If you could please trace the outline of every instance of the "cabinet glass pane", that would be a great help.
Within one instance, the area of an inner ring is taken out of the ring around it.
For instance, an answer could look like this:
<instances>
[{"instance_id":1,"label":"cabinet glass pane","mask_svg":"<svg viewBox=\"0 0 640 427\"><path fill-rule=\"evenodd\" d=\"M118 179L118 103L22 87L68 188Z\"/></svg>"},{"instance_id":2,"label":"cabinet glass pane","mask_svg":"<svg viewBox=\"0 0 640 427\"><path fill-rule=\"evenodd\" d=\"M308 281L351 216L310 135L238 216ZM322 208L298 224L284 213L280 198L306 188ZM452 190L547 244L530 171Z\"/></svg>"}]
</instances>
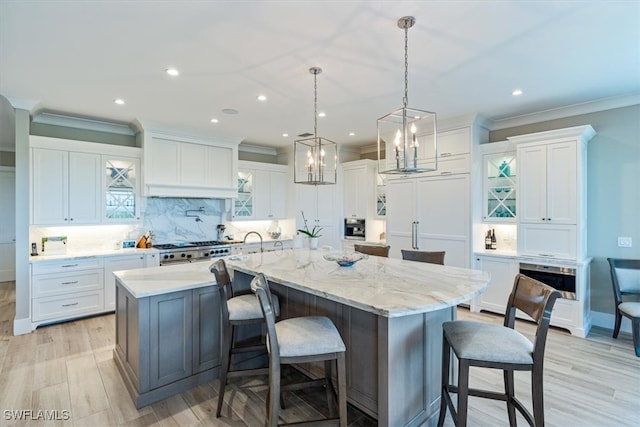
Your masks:
<instances>
[{"instance_id":1,"label":"cabinet glass pane","mask_svg":"<svg viewBox=\"0 0 640 427\"><path fill-rule=\"evenodd\" d=\"M254 216L253 207L253 187L254 189L253 181L254 177L252 172L240 171L238 174L238 197L235 201L234 206L234 217L246 218Z\"/></svg>"},{"instance_id":2,"label":"cabinet glass pane","mask_svg":"<svg viewBox=\"0 0 640 427\"><path fill-rule=\"evenodd\" d=\"M135 160L114 159L105 161L106 187L105 191L106 199L106 218L111 219L134 219L136 215L136 181L137 177L136 164Z\"/></svg>"},{"instance_id":3,"label":"cabinet glass pane","mask_svg":"<svg viewBox=\"0 0 640 427\"><path fill-rule=\"evenodd\" d=\"M378 173L377 177L376 194L376 212L377 216L386 216L386 187L384 177Z\"/></svg>"},{"instance_id":4,"label":"cabinet glass pane","mask_svg":"<svg viewBox=\"0 0 640 427\"><path fill-rule=\"evenodd\" d=\"M486 180L485 188L486 206L485 218L489 219L504 218L516 218L516 162L515 153L500 153L502 154L488 155L485 156Z\"/></svg>"}]
</instances>

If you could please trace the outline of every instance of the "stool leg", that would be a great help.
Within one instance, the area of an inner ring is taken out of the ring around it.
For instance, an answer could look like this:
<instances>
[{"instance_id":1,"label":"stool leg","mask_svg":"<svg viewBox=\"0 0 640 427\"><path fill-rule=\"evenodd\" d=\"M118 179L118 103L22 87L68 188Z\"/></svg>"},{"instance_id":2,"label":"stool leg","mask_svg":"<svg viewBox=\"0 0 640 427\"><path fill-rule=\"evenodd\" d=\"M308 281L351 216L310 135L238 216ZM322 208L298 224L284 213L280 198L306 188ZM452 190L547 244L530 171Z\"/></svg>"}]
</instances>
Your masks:
<instances>
[{"instance_id":1,"label":"stool leg","mask_svg":"<svg viewBox=\"0 0 640 427\"><path fill-rule=\"evenodd\" d=\"M636 357L640 357L640 319L636 318L635 318L633 319L632 320L632 330L633 342L635 350Z\"/></svg>"},{"instance_id":2,"label":"stool leg","mask_svg":"<svg viewBox=\"0 0 640 427\"><path fill-rule=\"evenodd\" d=\"M467 423L468 395L469 369L469 361L462 359L459 361L458 384L457 413L456 427L466 427Z\"/></svg>"},{"instance_id":3,"label":"stool leg","mask_svg":"<svg viewBox=\"0 0 640 427\"><path fill-rule=\"evenodd\" d=\"M621 313L619 312L617 308L616 307L615 314L615 323L613 331L613 338L617 339L621 325L622 317Z\"/></svg>"},{"instance_id":4,"label":"stool leg","mask_svg":"<svg viewBox=\"0 0 640 427\"><path fill-rule=\"evenodd\" d=\"M447 408L448 384L449 380L450 360L450 347L443 333L442 363L441 380L441 395L440 410L438 422L438 427L442 427L446 416Z\"/></svg>"},{"instance_id":5,"label":"stool leg","mask_svg":"<svg viewBox=\"0 0 640 427\"><path fill-rule=\"evenodd\" d=\"M345 354L346 353L342 352L337 354L337 362L338 394L339 415L340 421L340 427L347 427L347 403L346 374L346 367Z\"/></svg>"},{"instance_id":6,"label":"stool leg","mask_svg":"<svg viewBox=\"0 0 640 427\"><path fill-rule=\"evenodd\" d=\"M336 412L335 403L335 399L333 391L333 387L331 381L333 360L325 360L324 364L325 366L325 384L329 415L330 418L334 418Z\"/></svg>"},{"instance_id":7,"label":"stool leg","mask_svg":"<svg viewBox=\"0 0 640 427\"><path fill-rule=\"evenodd\" d=\"M281 368L280 364L272 364L270 359L269 382L269 389L267 401L267 421L266 425L270 427L277 427L278 423L280 406L280 386Z\"/></svg>"},{"instance_id":8,"label":"stool leg","mask_svg":"<svg viewBox=\"0 0 640 427\"><path fill-rule=\"evenodd\" d=\"M509 423L510 427L514 427L517 426L516 417L515 406L513 402L514 396L514 371L504 370L503 373L504 377L505 389L505 393L507 396L507 406Z\"/></svg>"},{"instance_id":9,"label":"stool leg","mask_svg":"<svg viewBox=\"0 0 640 427\"><path fill-rule=\"evenodd\" d=\"M219 393L216 413L216 417L220 417L224 396L230 363L233 334L233 325L226 323L223 327L223 340L221 352L222 354L222 358L220 371L220 380Z\"/></svg>"},{"instance_id":10,"label":"stool leg","mask_svg":"<svg viewBox=\"0 0 640 427\"><path fill-rule=\"evenodd\" d=\"M532 395L533 415L535 427L544 427L544 413L543 390L543 367L541 363L539 363L534 365L531 375L532 391Z\"/></svg>"}]
</instances>

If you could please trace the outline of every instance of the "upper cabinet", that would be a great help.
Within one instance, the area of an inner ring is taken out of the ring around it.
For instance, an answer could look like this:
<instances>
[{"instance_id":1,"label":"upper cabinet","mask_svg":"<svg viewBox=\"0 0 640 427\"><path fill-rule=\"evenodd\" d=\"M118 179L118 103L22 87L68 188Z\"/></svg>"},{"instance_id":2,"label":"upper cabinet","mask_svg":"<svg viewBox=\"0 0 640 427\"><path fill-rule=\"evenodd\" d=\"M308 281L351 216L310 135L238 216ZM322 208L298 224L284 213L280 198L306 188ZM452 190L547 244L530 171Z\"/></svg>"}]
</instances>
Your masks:
<instances>
[{"instance_id":1,"label":"upper cabinet","mask_svg":"<svg viewBox=\"0 0 640 427\"><path fill-rule=\"evenodd\" d=\"M117 146L36 136L30 138L31 154L31 187L32 225L59 225L119 223L139 220L139 190L137 176L141 152L139 148Z\"/></svg>"},{"instance_id":2,"label":"upper cabinet","mask_svg":"<svg viewBox=\"0 0 640 427\"><path fill-rule=\"evenodd\" d=\"M482 145L483 201L482 221L487 222L515 222L516 214L516 181L517 177L516 150L514 145L508 141Z\"/></svg>"},{"instance_id":3,"label":"upper cabinet","mask_svg":"<svg viewBox=\"0 0 640 427\"><path fill-rule=\"evenodd\" d=\"M179 137L146 131L143 138L144 158L144 192L146 196L175 197L219 198L237 198L237 189L238 141L208 141L183 137Z\"/></svg>"},{"instance_id":4,"label":"upper cabinet","mask_svg":"<svg viewBox=\"0 0 640 427\"><path fill-rule=\"evenodd\" d=\"M508 138L517 144L518 178L517 220L518 224L518 254L526 256L539 256L575 260L582 260L586 255L586 191L587 143L596 134L591 126L587 125Z\"/></svg>"},{"instance_id":5,"label":"upper cabinet","mask_svg":"<svg viewBox=\"0 0 640 427\"><path fill-rule=\"evenodd\" d=\"M282 219L286 218L287 198L287 178L288 166L282 165L243 161L239 161L237 183L238 194L234 202L233 220L259 220Z\"/></svg>"},{"instance_id":6,"label":"upper cabinet","mask_svg":"<svg viewBox=\"0 0 640 427\"><path fill-rule=\"evenodd\" d=\"M370 219L375 216L379 216L378 211L384 216L384 205L379 206L379 195L384 198L384 193L378 194L378 186L376 162L372 160L360 160L342 163L341 165L343 172L343 195L344 217L347 218Z\"/></svg>"}]
</instances>

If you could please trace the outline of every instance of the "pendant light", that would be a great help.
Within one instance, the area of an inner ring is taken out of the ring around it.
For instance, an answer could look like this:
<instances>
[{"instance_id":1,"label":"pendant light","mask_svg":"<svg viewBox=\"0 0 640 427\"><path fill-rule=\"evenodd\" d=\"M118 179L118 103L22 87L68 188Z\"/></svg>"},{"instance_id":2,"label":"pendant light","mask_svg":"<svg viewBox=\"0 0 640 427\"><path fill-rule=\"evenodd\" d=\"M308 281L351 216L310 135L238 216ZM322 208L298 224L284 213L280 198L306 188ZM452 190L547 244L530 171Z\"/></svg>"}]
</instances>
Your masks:
<instances>
[{"instance_id":1,"label":"pendant light","mask_svg":"<svg viewBox=\"0 0 640 427\"><path fill-rule=\"evenodd\" d=\"M314 136L294 141L294 183L312 185L327 185L336 183L337 173L337 144L325 138L317 136L317 77L323 70L318 67L313 67L308 70L314 77Z\"/></svg>"},{"instance_id":2,"label":"pendant light","mask_svg":"<svg viewBox=\"0 0 640 427\"><path fill-rule=\"evenodd\" d=\"M378 119L377 123L378 133L378 168L380 174L407 174L433 171L437 170L437 132L436 113L408 107L408 31L415 23L415 18L411 16L404 16L397 21L397 26L405 31L405 44L404 67L405 65L403 107L392 112Z\"/></svg>"}]
</instances>

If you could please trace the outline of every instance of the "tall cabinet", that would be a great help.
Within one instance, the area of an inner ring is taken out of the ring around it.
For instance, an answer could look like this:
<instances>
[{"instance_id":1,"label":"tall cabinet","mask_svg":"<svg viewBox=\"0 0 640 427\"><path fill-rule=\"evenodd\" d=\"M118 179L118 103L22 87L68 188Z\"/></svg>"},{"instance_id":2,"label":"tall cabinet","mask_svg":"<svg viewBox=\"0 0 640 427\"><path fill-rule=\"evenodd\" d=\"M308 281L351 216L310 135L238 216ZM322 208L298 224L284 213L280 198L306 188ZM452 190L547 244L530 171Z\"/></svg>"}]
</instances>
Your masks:
<instances>
[{"instance_id":1,"label":"tall cabinet","mask_svg":"<svg viewBox=\"0 0 640 427\"><path fill-rule=\"evenodd\" d=\"M439 122L438 143L438 171L414 175L388 175L386 186L386 228L387 242L391 247L390 256L400 258L402 249L446 251L445 265L470 268L471 264L471 178L470 173L471 158L480 143L487 140L488 132L476 116L461 121Z\"/></svg>"}]
</instances>

